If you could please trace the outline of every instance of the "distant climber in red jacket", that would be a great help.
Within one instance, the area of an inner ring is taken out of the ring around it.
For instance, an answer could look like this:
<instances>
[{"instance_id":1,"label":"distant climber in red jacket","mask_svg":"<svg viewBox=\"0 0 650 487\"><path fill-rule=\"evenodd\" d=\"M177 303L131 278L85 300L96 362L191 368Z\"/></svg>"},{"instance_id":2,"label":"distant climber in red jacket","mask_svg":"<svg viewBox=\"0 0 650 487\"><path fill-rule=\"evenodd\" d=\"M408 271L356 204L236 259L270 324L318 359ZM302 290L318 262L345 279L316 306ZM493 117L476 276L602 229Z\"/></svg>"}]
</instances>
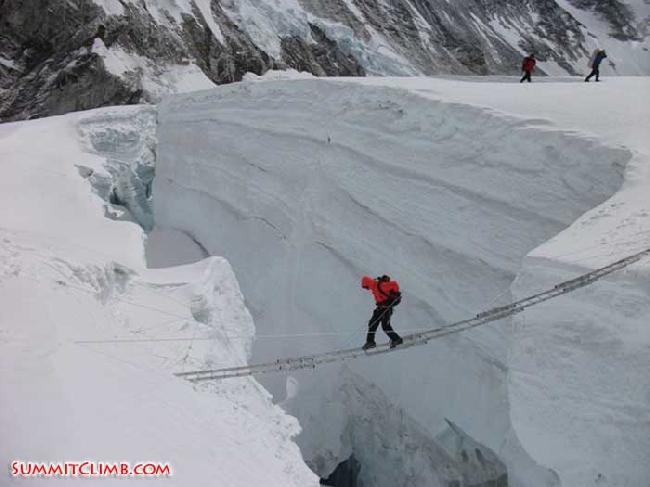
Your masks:
<instances>
[{"instance_id":1,"label":"distant climber in red jacket","mask_svg":"<svg viewBox=\"0 0 650 487\"><path fill-rule=\"evenodd\" d=\"M394 307L401 301L401 294L399 290L399 285L397 281L392 281L389 276L384 275L375 279L368 276L363 276L361 282L362 288L370 290L372 292L376 302L376 307L368 324L369 328L365 344L363 346L364 350L376 347L375 334L379 324L381 322L383 331L388 335L391 341L389 346L393 348L403 342L402 338L392 329L390 322Z\"/></svg>"},{"instance_id":2,"label":"distant climber in red jacket","mask_svg":"<svg viewBox=\"0 0 650 487\"><path fill-rule=\"evenodd\" d=\"M519 83L523 83L524 79L530 82L532 81L531 76L536 63L534 56L534 54L530 54L528 57L524 58L522 65L522 70L525 73L521 79Z\"/></svg>"}]
</instances>

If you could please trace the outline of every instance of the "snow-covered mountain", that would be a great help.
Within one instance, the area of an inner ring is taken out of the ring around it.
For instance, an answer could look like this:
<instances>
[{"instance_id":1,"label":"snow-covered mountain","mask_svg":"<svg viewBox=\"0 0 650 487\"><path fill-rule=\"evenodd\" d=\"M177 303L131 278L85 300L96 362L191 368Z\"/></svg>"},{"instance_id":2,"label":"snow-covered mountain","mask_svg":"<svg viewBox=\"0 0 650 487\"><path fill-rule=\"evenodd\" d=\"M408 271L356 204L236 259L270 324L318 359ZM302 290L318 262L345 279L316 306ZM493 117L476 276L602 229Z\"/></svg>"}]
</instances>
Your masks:
<instances>
[{"instance_id":1,"label":"snow-covered mountain","mask_svg":"<svg viewBox=\"0 0 650 487\"><path fill-rule=\"evenodd\" d=\"M319 75L517 74L524 54L536 52L539 74L584 74L588 58L596 46L606 48L610 56L605 70L612 74L650 74L649 40L650 4L644 0L455 0L400 0L394 1L330 0L4 0L0 6L0 120L16 120L108 105L160 100L161 95L240 80L247 71L262 74L269 69L293 68Z\"/></svg>"}]
</instances>

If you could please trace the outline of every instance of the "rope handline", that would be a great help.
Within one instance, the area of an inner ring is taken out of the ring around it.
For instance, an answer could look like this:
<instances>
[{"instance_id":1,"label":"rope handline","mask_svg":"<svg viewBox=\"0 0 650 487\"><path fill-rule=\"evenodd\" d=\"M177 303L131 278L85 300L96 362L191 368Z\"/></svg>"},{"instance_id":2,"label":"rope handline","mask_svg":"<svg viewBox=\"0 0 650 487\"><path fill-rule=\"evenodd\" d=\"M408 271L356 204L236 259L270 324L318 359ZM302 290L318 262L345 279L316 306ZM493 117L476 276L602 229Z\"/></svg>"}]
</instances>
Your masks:
<instances>
[{"instance_id":1,"label":"rope handline","mask_svg":"<svg viewBox=\"0 0 650 487\"><path fill-rule=\"evenodd\" d=\"M193 382L197 382L247 376L264 373L290 371L316 367L316 365L399 351L410 347L428 344L429 340L435 339L446 335L463 331L511 316L522 311L526 308L533 306L591 284L603 277L611 273L624 268L650 255L650 247L642 251L617 261L605 267L589 272L578 277L555 285L552 289L533 295L507 305L498 307L479 313L475 317L423 332L404 336L402 345L390 349L388 344L382 344L373 349L365 350L358 348L341 350L320 354L302 357L279 359L273 362L210 370L183 372L174 374Z\"/></svg>"},{"instance_id":2,"label":"rope handline","mask_svg":"<svg viewBox=\"0 0 650 487\"><path fill-rule=\"evenodd\" d=\"M146 330L185 320L192 321L192 315L184 316L152 306L143 305L113 294L110 299L126 304L159 312L177 319L157 324L145 329ZM170 337L166 338L138 339L107 339L74 341L75 344L85 344L155 342L172 342L193 341L188 337ZM307 333L255 335L254 339L304 337L314 336L351 335L365 334L368 330L358 330L354 331L342 331ZM615 244L637 244L633 246L645 245L643 241L627 240L614 240L614 241L593 245L580 250L558 255L548 256L539 256L543 258L553 258L571 255L597 247ZM626 251L615 251L589 256L574 260L564 261L568 264L580 262L586 260L606 256L620 255ZM56 282L62 286L78 290L91 295L99 294L96 290L90 289L73 284L57 280ZM147 290L171 299L179 304L184 305L191 304L179 301L165 293L146 287ZM496 301L510 289L510 285L491 300L488 306ZM242 338L254 338L249 335L226 335L225 338L233 339ZM32 280L40 283L45 281L20 273L20 277ZM194 341L214 340L214 337L195 337ZM430 328L408 328L403 331L426 331ZM10 230L0 227L0 231L10 231ZM640 232L639 234L650 233L649 230ZM5 246L1 241L0 245Z\"/></svg>"},{"instance_id":3,"label":"rope handline","mask_svg":"<svg viewBox=\"0 0 650 487\"><path fill-rule=\"evenodd\" d=\"M555 259L582 252L598 247L617 244L637 244L633 247L646 245L645 239L639 240L614 240L589 246L578 250L563 254L548 256L539 256L540 258ZM178 321L185 320L191 320L193 316L184 316L152 306L143 305L112 294L111 299L127 304L159 312L166 315L178 318ZM0 227L0 232L24 233L41 235L61 240L73 246L111 257L109 254L83 246L71 240L52 236L48 234L31 230L17 230ZM145 280L140 282L146 286L146 290L171 300L182 306L189 306L192 301L184 302L176 299L168 293L164 293L149 286ZM256 335L256 338L289 337L294 336L323 335L357 333L366 333L366 331L358 332L340 332L282 335ZM576 263L606 255L610 256L624 254L630 250L611 252L584 257L574 260L567 260L566 263ZM62 281L54 281L61 285L93 295L98 295L98 291L86 288ZM109 343L114 341L112 340L79 341L79 343ZM42 280L21 273L20 276L40 283ZM498 299L510 289L509 285L504 291L497 295L490 304ZM162 341L180 341L191 340L186 338L177 339L162 339ZM637 235L650 233L650 230L637 232ZM237 338L246 336L229 336L226 338ZM4 243L0 241L0 246L8 248ZM125 339L116 342L127 342L131 340ZM160 326L169 323L164 321ZM40 256L43 263L47 262ZM156 338L148 341L158 341ZM159 325L155 325L150 328L155 328ZM410 329L414 330L426 330L424 329ZM56 271L63 273L60 269Z\"/></svg>"},{"instance_id":4,"label":"rope handline","mask_svg":"<svg viewBox=\"0 0 650 487\"><path fill-rule=\"evenodd\" d=\"M254 336L242 334L240 335L224 335L223 338L234 339L270 339L293 338L316 337L326 336L361 335L367 334L367 329L349 331L340 330L328 332L285 333L281 334L255 334ZM121 338L111 339L111 338L92 340L82 340L74 341L75 344L100 344L119 343L174 342L192 341L192 337L163 337L161 338ZM145 330L162 326L172 323L185 320L190 320L193 318L189 316L176 320L168 321L150 327ZM400 330L404 332L417 332L430 330L430 327L419 327L417 328L401 328ZM488 304L490 306L511 289L509 285L500 293L491 300ZM199 341L214 340L215 336L206 336L202 337L195 337L193 341ZM131 305L132 302L113 297L113 298ZM623 252L613 252L608 255L619 255ZM602 257L604 254L588 257L591 258ZM567 261L567 263L573 263L579 261ZM179 316L173 314L170 316Z\"/></svg>"}]
</instances>

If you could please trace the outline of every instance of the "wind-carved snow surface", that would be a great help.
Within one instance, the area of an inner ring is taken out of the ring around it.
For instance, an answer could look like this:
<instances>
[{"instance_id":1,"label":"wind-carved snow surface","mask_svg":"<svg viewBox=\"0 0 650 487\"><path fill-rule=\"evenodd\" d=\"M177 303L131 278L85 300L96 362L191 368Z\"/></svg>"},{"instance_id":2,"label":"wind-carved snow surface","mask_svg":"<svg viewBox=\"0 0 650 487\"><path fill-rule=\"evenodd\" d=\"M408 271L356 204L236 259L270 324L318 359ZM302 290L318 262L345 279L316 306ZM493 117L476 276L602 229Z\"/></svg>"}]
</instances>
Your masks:
<instances>
[{"instance_id":1,"label":"wind-carved snow surface","mask_svg":"<svg viewBox=\"0 0 650 487\"><path fill-rule=\"evenodd\" d=\"M443 101L469 92L486 103L498 83L420 82L424 98L403 90L324 81L298 80L243 84L176 97L163 104L159 113L157 178L154 183L156 220L187 232L212 254L223 255L232 263L259 331L252 357L254 362L307 354L362 344L373 301L358 286L360 275L387 273L401 282L405 297L392 322L400 333L439 326L512 299L509 288L528 252L566 228L589 209L606 201L621 185L624 165L634 156L628 149L604 145L592 136L553 129L548 120L512 117L466 104ZM401 485L410 478L435 486L461 472L462 457L445 473L445 466L410 462L409 438L383 433L401 425L440 445L450 424L506 464L511 486L574 485L555 462L544 462L527 446L536 440L524 422L511 423L510 402L522 398L517 388L512 396L508 389L508 324L501 323L405 352L348 363L354 374L342 374L338 364L292 375L292 397L285 400L285 377L280 375L261 379L278 401L285 401L305 429L298 439L305 458L322 478L351 453L364 460L359 480L376 485ZM566 108L520 85L502 85L503 100L546 103L561 111ZM360 412L380 397L394 413L379 418ZM380 389L382 394L355 401L351 394L366 390L370 382ZM560 85L565 97L586 87L583 83ZM591 435L585 434L569 447L578 452ZM407 80L369 80L362 83L388 83L409 85ZM611 453L619 466L632 459ZM494 480L484 470L482 481ZM346 434L354 421L355 435Z\"/></svg>"},{"instance_id":2,"label":"wind-carved snow surface","mask_svg":"<svg viewBox=\"0 0 650 487\"><path fill-rule=\"evenodd\" d=\"M0 208L0 258L0 372L4 378L0 387L0 463L7 466L17 459L27 462L169 462L172 477L149 479L156 485L302 486L317 485L317 477L309 471L292 439L300 430L297 421L272 404L270 396L253 378L199 388L172 376L174 372L190 368L219 367L248 361L255 328L230 265L224 258L210 257L188 265L153 270L145 268L144 232L133 220L151 221L144 181L151 179L155 111L146 107L109 109L0 126ZM3 474L9 485L106 485L106 478L20 478ZM148 482L140 477L114 479L121 485L141 485ZM172 249L177 253L180 240L176 239ZM168 337L176 341L147 341Z\"/></svg>"}]
</instances>

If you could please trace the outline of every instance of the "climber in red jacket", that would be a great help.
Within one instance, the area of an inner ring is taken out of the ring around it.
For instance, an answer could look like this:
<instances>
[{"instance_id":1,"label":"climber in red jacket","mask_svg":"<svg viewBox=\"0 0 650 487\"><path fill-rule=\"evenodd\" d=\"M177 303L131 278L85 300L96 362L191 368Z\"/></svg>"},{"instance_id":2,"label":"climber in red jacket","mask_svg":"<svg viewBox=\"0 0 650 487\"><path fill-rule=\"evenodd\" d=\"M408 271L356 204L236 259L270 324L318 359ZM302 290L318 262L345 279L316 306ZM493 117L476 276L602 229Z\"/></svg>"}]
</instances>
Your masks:
<instances>
[{"instance_id":1,"label":"climber in red jacket","mask_svg":"<svg viewBox=\"0 0 650 487\"><path fill-rule=\"evenodd\" d=\"M531 54L523 60L522 66L522 70L525 73L520 81L521 84L525 80L531 83L531 76L536 63L534 56L534 54Z\"/></svg>"},{"instance_id":2,"label":"climber in red jacket","mask_svg":"<svg viewBox=\"0 0 650 487\"><path fill-rule=\"evenodd\" d=\"M363 346L364 351L376 347L375 338L375 334L379 324L381 322L383 331L388 335L391 341L389 346L393 348L403 342L402 338L392 329L390 322L394 307L401 302L401 294L399 290L399 285L397 281L392 281L389 276L384 275L375 279L368 276L363 276L361 282L362 288L370 290L373 294L376 302L376 307L368 324L369 328L367 336L366 342Z\"/></svg>"}]
</instances>

